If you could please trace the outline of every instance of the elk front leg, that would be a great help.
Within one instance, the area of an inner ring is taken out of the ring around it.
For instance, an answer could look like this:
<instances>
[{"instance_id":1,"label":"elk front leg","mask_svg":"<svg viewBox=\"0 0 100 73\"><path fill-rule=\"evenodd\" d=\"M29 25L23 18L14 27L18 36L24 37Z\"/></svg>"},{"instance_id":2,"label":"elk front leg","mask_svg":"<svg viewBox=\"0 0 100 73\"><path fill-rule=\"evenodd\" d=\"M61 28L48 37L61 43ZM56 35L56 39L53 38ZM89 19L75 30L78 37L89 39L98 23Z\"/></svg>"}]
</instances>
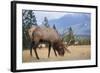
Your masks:
<instances>
[{"instance_id":1,"label":"elk front leg","mask_svg":"<svg viewBox=\"0 0 100 73\"><path fill-rule=\"evenodd\" d=\"M48 59L50 57L51 45L51 43L49 43L49 48L48 55Z\"/></svg>"},{"instance_id":2,"label":"elk front leg","mask_svg":"<svg viewBox=\"0 0 100 73\"><path fill-rule=\"evenodd\" d=\"M39 59L36 49L35 47L34 51L37 59Z\"/></svg>"},{"instance_id":3,"label":"elk front leg","mask_svg":"<svg viewBox=\"0 0 100 73\"><path fill-rule=\"evenodd\" d=\"M56 51L57 50L53 49L55 54L55 56L57 56Z\"/></svg>"}]
</instances>

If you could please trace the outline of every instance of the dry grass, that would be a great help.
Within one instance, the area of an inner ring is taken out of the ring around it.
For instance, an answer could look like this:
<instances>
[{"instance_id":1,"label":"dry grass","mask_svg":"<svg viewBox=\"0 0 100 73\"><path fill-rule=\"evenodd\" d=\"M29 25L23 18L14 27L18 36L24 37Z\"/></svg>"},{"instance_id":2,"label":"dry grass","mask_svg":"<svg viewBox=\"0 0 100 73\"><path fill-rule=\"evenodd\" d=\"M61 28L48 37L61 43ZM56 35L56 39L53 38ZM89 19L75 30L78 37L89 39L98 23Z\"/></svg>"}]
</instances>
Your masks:
<instances>
[{"instance_id":1,"label":"dry grass","mask_svg":"<svg viewBox=\"0 0 100 73\"><path fill-rule=\"evenodd\" d=\"M50 61L55 61L68 60L84 60L92 58L91 57L91 52L90 45L80 45L76 46L71 46L67 48L72 52L70 53L69 53L66 51L65 55L63 57L58 55L59 56L55 56L54 52L52 49L50 55L49 59L48 57L48 48L45 48L37 49L38 55L40 59L38 60L37 61L36 57L34 53L34 49L33 52L33 57L30 56L30 51L28 50L24 50L23 53L22 57L23 55L22 59L23 57L22 61L25 62L37 62Z\"/></svg>"}]
</instances>

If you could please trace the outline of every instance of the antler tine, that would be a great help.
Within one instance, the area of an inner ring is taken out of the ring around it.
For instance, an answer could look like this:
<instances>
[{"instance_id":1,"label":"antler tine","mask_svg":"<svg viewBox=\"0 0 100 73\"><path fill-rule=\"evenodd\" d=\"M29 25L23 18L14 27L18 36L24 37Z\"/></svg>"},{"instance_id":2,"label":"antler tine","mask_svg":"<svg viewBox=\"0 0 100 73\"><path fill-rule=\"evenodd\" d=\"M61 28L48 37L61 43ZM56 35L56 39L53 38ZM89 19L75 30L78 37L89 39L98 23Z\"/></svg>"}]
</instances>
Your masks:
<instances>
[{"instance_id":1,"label":"antler tine","mask_svg":"<svg viewBox=\"0 0 100 73\"><path fill-rule=\"evenodd\" d=\"M69 45L71 41L72 40L70 40L65 48L65 49L68 53L72 53L68 50Z\"/></svg>"}]
</instances>

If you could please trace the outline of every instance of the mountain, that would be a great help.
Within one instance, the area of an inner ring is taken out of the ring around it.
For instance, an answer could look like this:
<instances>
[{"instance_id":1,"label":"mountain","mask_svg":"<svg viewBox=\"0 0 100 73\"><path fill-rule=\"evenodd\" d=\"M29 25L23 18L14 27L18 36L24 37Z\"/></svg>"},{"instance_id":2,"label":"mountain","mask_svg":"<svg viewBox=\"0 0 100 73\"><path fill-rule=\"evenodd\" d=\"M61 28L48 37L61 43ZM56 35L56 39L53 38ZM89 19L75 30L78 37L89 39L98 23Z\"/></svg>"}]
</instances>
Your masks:
<instances>
[{"instance_id":1,"label":"mountain","mask_svg":"<svg viewBox=\"0 0 100 73\"><path fill-rule=\"evenodd\" d=\"M91 21L90 14L88 13L76 13L72 14L67 14L58 19L49 20L49 24L51 27L55 24L56 27L59 32L62 33L63 30L64 32L64 29L71 27L72 27L72 28L74 32L74 34L79 35L90 35L90 23L91 25L90 21L91 23L90 19Z\"/></svg>"}]
</instances>

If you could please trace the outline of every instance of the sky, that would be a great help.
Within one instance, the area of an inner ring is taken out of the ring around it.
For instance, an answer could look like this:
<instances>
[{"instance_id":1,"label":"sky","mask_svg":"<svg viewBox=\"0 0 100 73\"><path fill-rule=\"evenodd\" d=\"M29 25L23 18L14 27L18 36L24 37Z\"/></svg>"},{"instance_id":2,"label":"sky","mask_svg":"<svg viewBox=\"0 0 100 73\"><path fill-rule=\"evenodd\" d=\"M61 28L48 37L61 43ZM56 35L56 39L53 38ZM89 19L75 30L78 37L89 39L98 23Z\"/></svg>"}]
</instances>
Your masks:
<instances>
[{"instance_id":1,"label":"sky","mask_svg":"<svg viewBox=\"0 0 100 73\"><path fill-rule=\"evenodd\" d=\"M37 21L38 25L41 25L44 19L44 17L47 17L48 19L48 21L55 19L58 19L64 16L65 15L69 14L68 13L62 12L52 12L40 11L34 11Z\"/></svg>"}]
</instances>

